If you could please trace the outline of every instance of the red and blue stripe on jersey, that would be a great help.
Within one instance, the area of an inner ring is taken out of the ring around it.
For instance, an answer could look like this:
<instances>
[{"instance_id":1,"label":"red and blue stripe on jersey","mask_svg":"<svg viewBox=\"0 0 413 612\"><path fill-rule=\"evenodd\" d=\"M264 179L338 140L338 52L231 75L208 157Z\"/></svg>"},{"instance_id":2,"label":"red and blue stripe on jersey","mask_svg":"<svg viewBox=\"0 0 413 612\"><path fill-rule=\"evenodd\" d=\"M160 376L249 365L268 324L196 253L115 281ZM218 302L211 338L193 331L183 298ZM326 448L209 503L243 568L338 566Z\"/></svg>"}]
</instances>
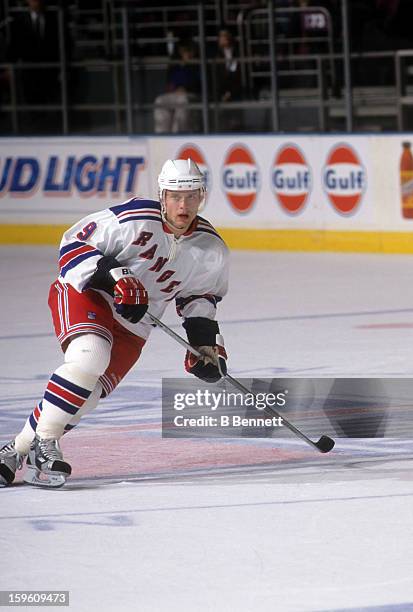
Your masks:
<instances>
[{"instance_id":1,"label":"red and blue stripe on jersey","mask_svg":"<svg viewBox=\"0 0 413 612\"><path fill-rule=\"evenodd\" d=\"M123 204L111 207L109 210L115 215L120 223L124 223L130 221L141 221L146 220L162 222L160 203L154 200L145 200L136 198Z\"/></svg>"},{"instance_id":2,"label":"red and blue stripe on jersey","mask_svg":"<svg viewBox=\"0 0 413 612\"><path fill-rule=\"evenodd\" d=\"M135 198L123 204L111 207L110 210L118 219L119 223L124 223L130 221L142 221L146 220L162 222L161 207L160 202L153 200L147 200ZM211 224L205 219L203 217L197 216L194 232L201 232L210 234L222 240L222 239Z\"/></svg>"},{"instance_id":3,"label":"red and blue stripe on jersey","mask_svg":"<svg viewBox=\"0 0 413 612\"><path fill-rule=\"evenodd\" d=\"M93 257L102 257L103 253L94 247L83 242L76 241L61 248L60 253L59 264L61 276L64 277L69 270L80 264L87 259Z\"/></svg>"},{"instance_id":4,"label":"red and blue stripe on jersey","mask_svg":"<svg viewBox=\"0 0 413 612\"><path fill-rule=\"evenodd\" d=\"M214 227L205 219L203 217L197 216L197 223L196 227L194 231L197 232L201 232L209 234L214 236L218 238L222 241L222 240L221 236L217 233Z\"/></svg>"}]
</instances>

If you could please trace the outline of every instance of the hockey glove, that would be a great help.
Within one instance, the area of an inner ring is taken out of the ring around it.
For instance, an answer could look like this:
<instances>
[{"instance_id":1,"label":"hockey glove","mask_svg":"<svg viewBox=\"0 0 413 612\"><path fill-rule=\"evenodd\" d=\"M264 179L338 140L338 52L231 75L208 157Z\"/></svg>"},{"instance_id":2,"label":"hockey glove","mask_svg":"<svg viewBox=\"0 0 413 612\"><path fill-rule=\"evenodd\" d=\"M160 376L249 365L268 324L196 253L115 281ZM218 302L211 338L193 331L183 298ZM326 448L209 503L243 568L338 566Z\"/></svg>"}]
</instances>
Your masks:
<instances>
[{"instance_id":1,"label":"hockey glove","mask_svg":"<svg viewBox=\"0 0 413 612\"><path fill-rule=\"evenodd\" d=\"M199 352L203 354L203 357L198 357L187 351L185 359L185 370L206 382L213 383L218 381L227 374L227 369L226 365L227 355L225 350L223 337L218 333L216 336L216 344L212 346L200 346L196 347Z\"/></svg>"},{"instance_id":2,"label":"hockey glove","mask_svg":"<svg viewBox=\"0 0 413 612\"><path fill-rule=\"evenodd\" d=\"M114 298L114 306L117 312L123 317L132 323L136 323L143 317L147 310L148 306L148 295L144 287L133 274L129 268L123 266L117 259L112 256L104 256L98 261L96 270L90 279L87 287L102 290L106 292Z\"/></svg>"},{"instance_id":3,"label":"hockey glove","mask_svg":"<svg viewBox=\"0 0 413 612\"><path fill-rule=\"evenodd\" d=\"M145 314L148 308L148 295L146 289L132 273L130 269L121 267L112 269L111 268L110 273L116 283L113 289L114 305L116 311L125 319L132 323L137 323Z\"/></svg>"}]
</instances>

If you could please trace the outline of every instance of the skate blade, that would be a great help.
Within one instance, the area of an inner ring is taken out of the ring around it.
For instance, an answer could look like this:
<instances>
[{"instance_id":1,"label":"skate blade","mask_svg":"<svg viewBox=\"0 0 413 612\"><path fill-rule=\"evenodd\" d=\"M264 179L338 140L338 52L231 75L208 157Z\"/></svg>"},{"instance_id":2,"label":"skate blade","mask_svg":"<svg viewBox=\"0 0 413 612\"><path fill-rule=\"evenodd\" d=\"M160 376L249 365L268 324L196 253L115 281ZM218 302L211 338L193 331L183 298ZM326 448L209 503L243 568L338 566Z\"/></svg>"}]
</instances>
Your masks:
<instances>
[{"instance_id":1,"label":"skate blade","mask_svg":"<svg viewBox=\"0 0 413 612\"><path fill-rule=\"evenodd\" d=\"M39 470L32 468L28 467L25 474L23 478L24 482L33 486L41 487L46 488L60 488L65 484L67 475L62 473L50 474L44 473Z\"/></svg>"}]
</instances>

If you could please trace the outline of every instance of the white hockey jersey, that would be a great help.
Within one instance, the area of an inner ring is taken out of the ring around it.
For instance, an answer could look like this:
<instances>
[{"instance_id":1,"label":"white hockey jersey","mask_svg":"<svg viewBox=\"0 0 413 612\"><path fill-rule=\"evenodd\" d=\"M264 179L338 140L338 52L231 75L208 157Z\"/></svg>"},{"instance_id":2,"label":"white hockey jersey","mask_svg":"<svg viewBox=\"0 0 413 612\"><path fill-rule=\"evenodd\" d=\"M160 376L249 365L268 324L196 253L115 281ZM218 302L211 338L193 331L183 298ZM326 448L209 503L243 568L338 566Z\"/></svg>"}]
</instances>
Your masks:
<instances>
[{"instance_id":1,"label":"white hockey jersey","mask_svg":"<svg viewBox=\"0 0 413 612\"><path fill-rule=\"evenodd\" d=\"M133 272L147 290L149 297L149 311L159 319L170 302L175 300L178 312L183 317L198 317L215 318L216 304L226 294L228 281L228 248L210 223L198 215L186 234L176 238L162 220L160 202L135 198L124 203L87 216L64 233L60 247L60 272L59 281L70 285L79 292L87 289L89 280L95 271L99 257L111 255ZM147 338L153 328L150 318L146 316L137 324L132 324L120 316L113 307L113 298L103 291L98 291L111 305L114 318L123 326L140 337Z\"/></svg>"}]
</instances>

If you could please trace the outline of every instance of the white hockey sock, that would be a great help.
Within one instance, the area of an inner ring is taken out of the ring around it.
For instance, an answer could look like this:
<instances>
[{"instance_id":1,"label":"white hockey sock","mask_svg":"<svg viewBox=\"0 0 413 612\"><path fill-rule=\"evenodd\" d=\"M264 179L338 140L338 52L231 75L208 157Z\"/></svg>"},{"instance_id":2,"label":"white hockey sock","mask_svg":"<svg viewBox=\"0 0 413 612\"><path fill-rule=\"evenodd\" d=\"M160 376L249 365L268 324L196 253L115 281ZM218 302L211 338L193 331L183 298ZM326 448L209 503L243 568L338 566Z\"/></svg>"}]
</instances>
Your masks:
<instances>
[{"instance_id":1,"label":"white hockey sock","mask_svg":"<svg viewBox=\"0 0 413 612\"><path fill-rule=\"evenodd\" d=\"M39 437L45 439L58 439L63 435L65 427L77 413L89 397L97 382L97 378L93 375L87 374L71 363L60 366L52 375L47 386L42 403L41 415L39 419L36 432Z\"/></svg>"},{"instance_id":2,"label":"white hockey sock","mask_svg":"<svg viewBox=\"0 0 413 612\"><path fill-rule=\"evenodd\" d=\"M26 421L24 426L22 430L15 438L15 448L20 454L25 455L29 453L30 447L33 440L35 436L35 429L33 429L32 422L34 412L38 409L38 405ZM37 428L37 422L36 425Z\"/></svg>"},{"instance_id":3,"label":"white hockey sock","mask_svg":"<svg viewBox=\"0 0 413 612\"><path fill-rule=\"evenodd\" d=\"M102 390L102 386L100 382L98 382L87 400L79 410L76 414L65 427L65 433L73 429L79 422L82 417L90 412L95 409L101 397Z\"/></svg>"},{"instance_id":4,"label":"white hockey sock","mask_svg":"<svg viewBox=\"0 0 413 612\"><path fill-rule=\"evenodd\" d=\"M97 405L102 389L101 384L97 385L99 377L104 374L109 364L111 355L111 345L102 337L95 334L83 334L72 339L65 353L65 363L56 370L52 375L47 386L44 396L26 422L22 431L16 438L16 448L19 452L26 455L36 432L41 438L50 439L58 439L80 420L81 415L87 413Z\"/></svg>"},{"instance_id":5,"label":"white hockey sock","mask_svg":"<svg viewBox=\"0 0 413 612\"><path fill-rule=\"evenodd\" d=\"M38 420L43 406L43 400L36 407L26 421L22 430L15 438L15 445L16 449L20 454L25 455L29 452L31 444L34 439L36 433ZM102 390L102 385L98 382L90 395L78 412L65 426L64 433L66 433L73 429L79 422L81 417L95 409L101 396Z\"/></svg>"}]
</instances>

